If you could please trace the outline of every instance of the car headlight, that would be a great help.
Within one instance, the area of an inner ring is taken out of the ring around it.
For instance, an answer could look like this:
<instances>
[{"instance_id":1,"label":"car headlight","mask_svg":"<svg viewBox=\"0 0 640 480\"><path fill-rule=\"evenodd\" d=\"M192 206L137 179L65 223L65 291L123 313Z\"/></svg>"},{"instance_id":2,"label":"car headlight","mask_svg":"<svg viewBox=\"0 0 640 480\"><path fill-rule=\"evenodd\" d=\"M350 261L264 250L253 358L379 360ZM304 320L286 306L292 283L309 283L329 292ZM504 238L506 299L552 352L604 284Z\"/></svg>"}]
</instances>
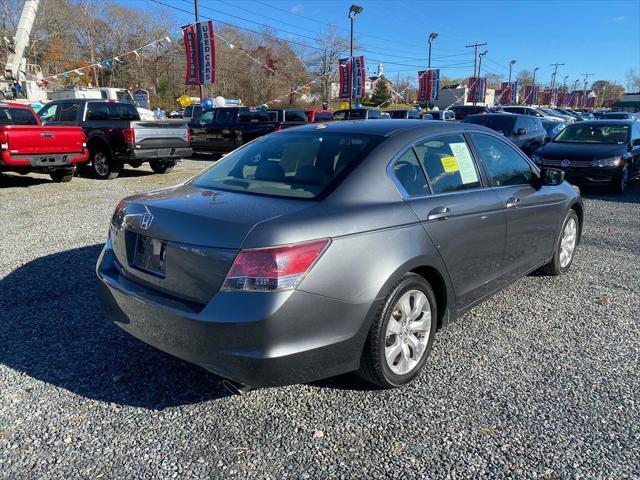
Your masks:
<instances>
[{"instance_id":1,"label":"car headlight","mask_svg":"<svg viewBox=\"0 0 640 480\"><path fill-rule=\"evenodd\" d=\"M532 159L537 165L541 165L543 160L543 156L537 153L533 153L532 158Z\"/></svg>"},{"instance_id":2,"label":"car headlight","mask_svg":"<svg viewBox=\"0 0 640 480\"><path fill-rule=\"evenodd\" d=\"M592 164L595 167L615 167L621 165L621 164L623 160L621 156L616 156L614 157L599 159L594 160Z\"/></svg>"}]
</instances>

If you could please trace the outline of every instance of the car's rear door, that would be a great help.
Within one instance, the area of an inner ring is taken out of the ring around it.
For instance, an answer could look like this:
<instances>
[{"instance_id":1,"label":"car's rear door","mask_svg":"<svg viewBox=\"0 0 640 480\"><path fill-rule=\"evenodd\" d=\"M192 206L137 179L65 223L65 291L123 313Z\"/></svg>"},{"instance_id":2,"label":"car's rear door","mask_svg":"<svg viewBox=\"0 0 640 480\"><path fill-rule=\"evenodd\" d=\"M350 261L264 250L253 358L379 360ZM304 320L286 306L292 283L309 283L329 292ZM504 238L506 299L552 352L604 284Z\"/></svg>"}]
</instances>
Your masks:
<instances>
[{"instance_id":1,"label":"car's rear door","mask_svg":"<svg viewBox=\"0 0 640 480\"><path fill-rule=\"evenodd\" d=\"M469 136L476 153L480 159L493 190L500 198L507 215L507 229L504 271L507 281L511 281L527 273L550 258L552 254L560 223L563 219L565 196L557 187L538 185L538 170L523 153L498 136L489 133L471 132Z\"/></svg>"},{"instance_id":2,"label":"car's rear door","mask_svg":"<svg viewBox=\"0 0 640 480\"><path fill-rule=\"evenodd\" d=\"M461 133L431 137L418 142L397 159L390 174L395 177L407 202L413 209L444 260L456 294L458 308L462 309L469 306L495 290L502 282L502 264L505 246L506 226L506 216L501 199L493 189L487 187L468 146L465 136Z\"/></svg>"}]
</instances>

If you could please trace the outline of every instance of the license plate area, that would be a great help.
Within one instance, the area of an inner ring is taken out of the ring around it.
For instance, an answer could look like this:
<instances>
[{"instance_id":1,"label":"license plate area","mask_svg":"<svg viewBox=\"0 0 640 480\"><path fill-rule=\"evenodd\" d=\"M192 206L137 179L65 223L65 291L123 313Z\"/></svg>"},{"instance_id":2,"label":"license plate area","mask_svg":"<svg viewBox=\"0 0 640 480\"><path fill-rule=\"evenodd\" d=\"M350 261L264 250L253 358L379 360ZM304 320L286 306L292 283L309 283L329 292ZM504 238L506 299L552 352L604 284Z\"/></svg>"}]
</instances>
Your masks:
<instances>
[{"instance_id":1,"label":"license plate area","mask_svg":"<svg viewBox=\"0 0 640 480\"><path fill-rule=\"evenodd\" d=\"M136 246L133 258L133 266L138 269L146 273L153 275L157 277L164 278L166 273L165 267L166 263L166 242L162 240L138 234L136 241Z\"/></svg>"}]
</instances>

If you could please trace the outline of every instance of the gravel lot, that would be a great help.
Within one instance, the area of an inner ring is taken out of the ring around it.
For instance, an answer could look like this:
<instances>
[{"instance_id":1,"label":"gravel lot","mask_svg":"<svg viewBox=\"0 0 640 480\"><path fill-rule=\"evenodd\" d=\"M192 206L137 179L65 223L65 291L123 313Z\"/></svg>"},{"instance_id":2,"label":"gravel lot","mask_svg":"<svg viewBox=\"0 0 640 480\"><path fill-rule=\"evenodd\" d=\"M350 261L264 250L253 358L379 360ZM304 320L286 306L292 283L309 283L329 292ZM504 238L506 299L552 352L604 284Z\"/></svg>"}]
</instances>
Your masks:
<instances>
[{"instance_id":1,"label":"gravel lot","mask_svg":"<svg viewBox=\"0 0 640 480\"><path fill-rule=\"evenodd\" d=\"M635 184L623 198L591 192L586 195L586 224L583 241L569 275L558 278L529 276L466 315L437 336L432 356L420 380L405 390L375 391L351 375L311 384L255 391L243 396L229 396L216 376L155 350L123 333L102 315L98 306L94 268L115 203L123 196L181 182L209 163L185 160L169 175L153 175L150 169L128 170L114 182L76 178L69 184L52 184L47 176L5 176L0 181L0 478L324 478L328 477L529 478L640 478L640 184Z\"/></svg>"}]
</instances>

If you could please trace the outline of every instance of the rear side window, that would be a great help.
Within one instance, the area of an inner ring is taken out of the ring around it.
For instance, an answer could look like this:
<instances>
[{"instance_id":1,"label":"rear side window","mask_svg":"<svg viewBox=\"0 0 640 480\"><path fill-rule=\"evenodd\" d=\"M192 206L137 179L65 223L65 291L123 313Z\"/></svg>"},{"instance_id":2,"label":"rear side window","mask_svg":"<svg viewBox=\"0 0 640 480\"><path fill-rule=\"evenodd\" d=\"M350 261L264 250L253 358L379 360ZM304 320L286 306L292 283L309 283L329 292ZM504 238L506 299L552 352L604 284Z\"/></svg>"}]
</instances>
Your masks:
<instances>
[{"instance_id":1,"label":"rear side window","mask_svg":"<svg viewBox=\"0 0 640 480\"><path fill-rule=\"evenodd\" d=\"M241 113L238 118L238 121L242 123L261 122L269 122L269 114L265 111L254 111L250 112Z\"/></svg>"},{"instance_id":2,"label":"rear side window","mask_svg":"<svg viewBox=\"0 0 640 480\"><path fill-rule=\"evenodd\" d=\"M196 187L236 191L245 193L294 198L314 198L333 188L339 182L381 141L383 137L364 135L350 135L316 131L294 134L284 132L263 137L233 152L195 179L194 183Z\"/></svg>"},{"instance_id":3,"label":"rear side window","mask_svg":"<svg viewBox=\"0 0 640 480\"><path fill-rule=\"evenodd\" d=\"M403 153L393 165L393 174L397 182L408 196L418 196L427 195L430 193L424 173L417 158L413 149L411 147Z\"/></svg>"},{"instance_id":4,"label":"rear side window","mask_svg":"<svg viewBox=\"0 0 640 480\"><path fill-rule=\"evenodd\" d=\"M380 111L376 110L368 110L368 119L380 119L381 117L382 116Z\"/></svg>"},{"instance_id":5,"label":"rear side window","mask_svg":"<svg viewBox=\"0 0 640 480\"><path fill-rule=\"evenodd\" d=\"M316 122L329 121L333 120L333 114L330 112L316 112L314 116L314 121Z\"/></svg>"},{"instance_id":6,"label":"rear side window","mask_svg":"<svg viewBox=\"0 0 640 480\"><path fill-rule=\"evenodd\" d=\"M33 112L26 108L0 107L0 124L9 125L19 125L23 126L38 125L38 122Z\"/></svg>"},{"instance_id":7,"label":"rear side window","mask_svg":"<svg viewBox=\"0 0 640 480\"><path fill-rule=\"evenodd\" d=\"M430 139L415 145L416 152L426 171L434 194L451 192L477 188L481 186L478 171L468 146L462 134L452 134Z\"/></svg>"},{"instance_id":8,"label":"rear side window","mask_svg":"<svg viewBox=\"0 0 640 480\"><path fill-rule=\"evenodd\" d=\"M306 118L303 111L286 111L285 114L285 121L306 122Z\"/></svg>"},{"instance_id":9,"label":"rear side window","mask_svg":"<svg viewBox=\"0 0 640 480\"><path fill-rule=\"evenodd\" d=\"M63 122L75 122L77 117L77 113L80 107L79 103L71 103L67 104L60 104L60 112L58 116L58 121Z\"/></svg>"},{"instance_id":10,"label":"rear side window","mask_svg":"<svg viewBox=\"0 0 640 480\"><path fill-rule=\"evenodd\" d=\"M472 139L485 166L493 185L499 186L523 185L532 183L533 177L533 173L530 164L515 150L505 142L495 137L487 135L475 133L471 133Z\"/></svg>"}]
</instances>

